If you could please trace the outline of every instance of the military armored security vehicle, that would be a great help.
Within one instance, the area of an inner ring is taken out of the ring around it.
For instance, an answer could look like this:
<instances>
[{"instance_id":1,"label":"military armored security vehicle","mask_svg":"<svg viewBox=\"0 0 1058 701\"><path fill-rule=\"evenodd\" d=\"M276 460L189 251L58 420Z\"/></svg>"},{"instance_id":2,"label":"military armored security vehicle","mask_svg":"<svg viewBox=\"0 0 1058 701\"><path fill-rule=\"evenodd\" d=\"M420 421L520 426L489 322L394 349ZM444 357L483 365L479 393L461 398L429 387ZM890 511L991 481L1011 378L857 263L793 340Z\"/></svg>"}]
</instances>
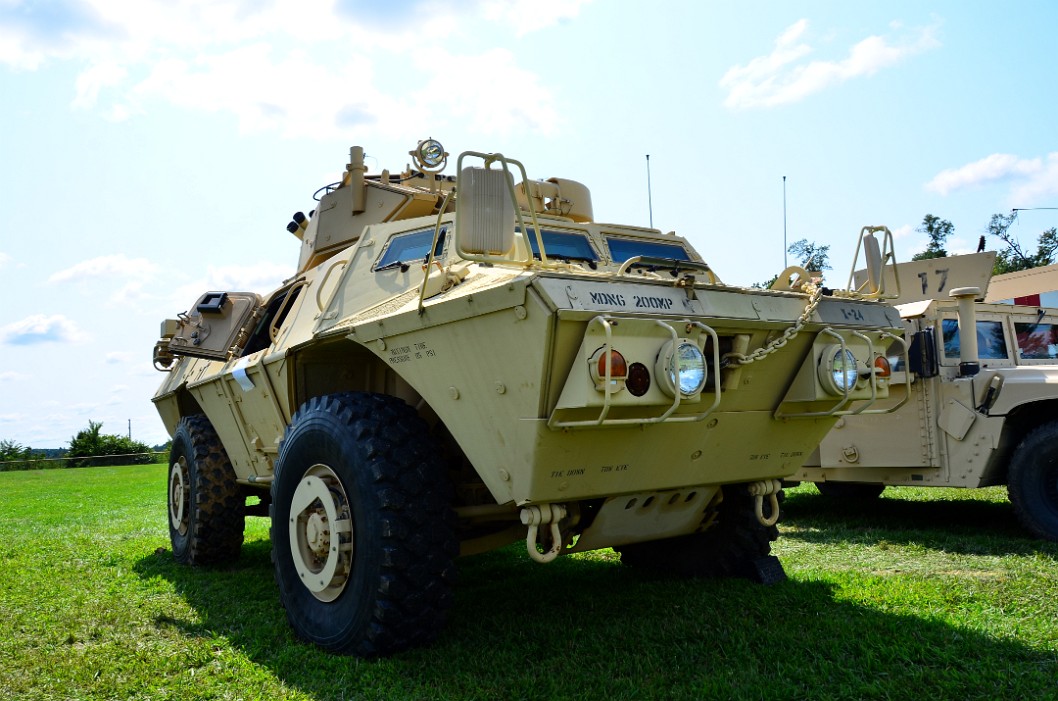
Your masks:
<instances>
[{"instance_id":1,"label":"military armored security vehicle","mask_svg":"<svg viewBox=\"0 0 1058 701\"><path fill-rule=\"evenodd\" d=\"M1058 309L979 302L986 294L995 252L900 264L894 267L905 292L897 300L910 346L910 366L893 358L890 402L905 402L886 416L843 416L794 479L814 481L822 494L841 499L878 497L887 485L974 487L1006 485L1015 513L1025 528L1040 538L1058 541Z\"/></svg>"},{"instance_id":2,"label":"military armored security vehicle","mask_svg":"<svg viewBox=\"0 0 1058 701\"><path fill-rule=\"evenodd\" d=\"M372 657L427 642L438 633L451 598L455 558L524 541L528 557L543 563L567 554L614 546L628 565L702 575L741 575L767 582L782 577L781 565L768 553L777 532L779 480L793 473L841 414L870 411L889 394L889 372L884 353L901 330L899 317L870 283L859 293L824 290L797 269L786 270L773 291L726 286L684 238L653 229L595 222L588 188L567 179L529 180L521 163L497 154L466 152L458 156L457 177L442 174L449 156L438 142L426 139L411 153L415 163L400 174L366 174L362 147L354 147L342 180L324 189L312 216L295 215L288 228L302 243L296 272L273 292L208 291L163 328L154 363L168 374L153 399L173 439L167 508L174 559L191 565L225 561L239 554L245 515L270 515L275 575L289 621L299 636L332 651ZM876 276L891 258L891 236L881 230L860 232L864 254Z\"/></svg>"}]
</instances>

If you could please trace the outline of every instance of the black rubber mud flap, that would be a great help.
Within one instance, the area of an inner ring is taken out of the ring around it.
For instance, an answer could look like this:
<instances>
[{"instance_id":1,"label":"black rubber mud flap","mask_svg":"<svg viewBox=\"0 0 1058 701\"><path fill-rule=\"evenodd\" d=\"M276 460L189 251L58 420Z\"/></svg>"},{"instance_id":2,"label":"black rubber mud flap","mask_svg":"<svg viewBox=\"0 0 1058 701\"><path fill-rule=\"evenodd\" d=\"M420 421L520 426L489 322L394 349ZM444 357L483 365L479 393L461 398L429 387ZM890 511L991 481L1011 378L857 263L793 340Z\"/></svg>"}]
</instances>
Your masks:
<instances>
[{"instance_id":1,"label":"black rubber mud flap","mask_svg":"<svg viewBox=\"0 0 1058 701\"><path fill-rule=\"evenodd\" d=\"M751 564L751 571L748 578L757 583L764 585L772 585L786 580L787 576L779 559L774 554L756 558Z\"/></svg>"}]
</instances>

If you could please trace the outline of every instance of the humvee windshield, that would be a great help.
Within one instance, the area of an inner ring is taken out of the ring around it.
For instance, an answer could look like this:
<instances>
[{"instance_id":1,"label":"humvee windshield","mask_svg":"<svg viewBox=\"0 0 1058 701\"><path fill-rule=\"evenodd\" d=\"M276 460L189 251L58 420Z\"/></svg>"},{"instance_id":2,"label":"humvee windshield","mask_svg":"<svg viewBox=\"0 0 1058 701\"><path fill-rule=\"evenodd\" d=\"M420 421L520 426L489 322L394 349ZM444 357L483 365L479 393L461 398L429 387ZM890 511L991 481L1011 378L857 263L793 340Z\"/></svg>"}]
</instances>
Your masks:
<instances>
[{"instance_id":1,"label":"humvee windshield","mask_svg":"<svg viewBox=\"0 0 1058 701\"><path fill-rule=\"evenodd\" d=\"M980 359L1007 359L1009 355L1001 321L977 320L976 325ZM943 319L942 324L945 358L956 359L960 357L960 343L958 325L958 321L954 319Z\"/></svg>"},{"instance_id":2,"label":"humvee windshield","mask_svg":"<svg viewBox=\"0 0 1058 701\"><path fill-rule=\"evenodd\" d=\"M606 240L609 248L611 259L616 263L622 263L631 258L639 256L687 261L691 259L682 244L651 241L639 239L623 238L615 236L607 236Z\"/></svg>"}]
</instances>

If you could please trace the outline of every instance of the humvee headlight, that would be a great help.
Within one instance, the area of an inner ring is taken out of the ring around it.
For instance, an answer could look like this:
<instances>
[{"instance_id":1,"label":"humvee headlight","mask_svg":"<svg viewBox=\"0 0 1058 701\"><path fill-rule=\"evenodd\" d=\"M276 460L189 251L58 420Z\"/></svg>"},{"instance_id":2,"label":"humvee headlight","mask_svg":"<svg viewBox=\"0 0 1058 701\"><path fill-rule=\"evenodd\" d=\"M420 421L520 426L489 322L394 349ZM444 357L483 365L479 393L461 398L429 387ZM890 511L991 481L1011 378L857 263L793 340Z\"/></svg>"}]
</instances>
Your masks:
<instances>
[{"instance_id":1,"label":"humvee headlight","mask_svg":"<svg viewBox=\"0 0 1058 701\"><path fill-rule=\"evenodd\" d=\"M605 347L601 347L595 351L589 360L589 365L591 377L598 391L605 391L607 372L607 361L609 357L610 373L611 391L617 391L623 388L628 374L628 365L626 360L620 352L611 348L609 355L605 351Z\"/></svg>"},{"instance_id":2,"label":"humvee headlight","mask_svg":"<svg viewBox=\"0 0 1058 701\"><path fill-rule=\"evenodd\" d=\"M819 366L819 378L825 390L830 394L843 395L854 389L858 378L856 366L856 359L852 352L838 344L826 347Z\"/></svg>"},{"instance_id":3,"label":"humvee headlight","mask_svg":"<svg viewBox=\"0 0 1058 701\"><path fill-rule=\"evenodd\" d=\"M701 392L706 382L708 372L704 355L696 343L682 339L675 341L669 341L662 349L658 356L655 371L662 389L673 398L677 390L683 397L691 397Z\"/></svg>"}]
</instances>

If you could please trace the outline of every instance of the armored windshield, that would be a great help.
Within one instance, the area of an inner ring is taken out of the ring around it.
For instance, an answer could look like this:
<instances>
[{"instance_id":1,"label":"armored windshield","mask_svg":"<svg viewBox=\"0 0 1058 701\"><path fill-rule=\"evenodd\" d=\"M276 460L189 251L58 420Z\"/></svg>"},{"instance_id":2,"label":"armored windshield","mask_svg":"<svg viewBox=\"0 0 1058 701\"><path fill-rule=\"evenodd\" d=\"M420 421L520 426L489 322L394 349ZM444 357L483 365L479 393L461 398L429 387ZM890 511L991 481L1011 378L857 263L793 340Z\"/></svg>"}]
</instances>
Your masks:
<instances>
[{"instance_id":1,"label":"armored windshield","mask_svg":"<svg viewBox=\"0 0 1058 701\"><path fill-rule=\"evenodd\" d=\"M615 263L622 263L631 258L636 257L662 258L674 260L689 261L690 257L684 247L678 243L670 243L612 236L607 236L606 238L611 258Z\"/></svg>"},{"instance_id":2,"label":"armored windshield","mask_svg":"<svg viewBox=\"0 0 1058 701\"><path fill-rule=\"evenodd\" d=\"M568 232L542 229L541 233L546 253L549 258L568 260L580 260L592 262L598 261L599 257L585 234L576 232ZM534 231L530 229L526 238L535 258L540 259L539 245Z\"/></svg>"}]
</instances>

